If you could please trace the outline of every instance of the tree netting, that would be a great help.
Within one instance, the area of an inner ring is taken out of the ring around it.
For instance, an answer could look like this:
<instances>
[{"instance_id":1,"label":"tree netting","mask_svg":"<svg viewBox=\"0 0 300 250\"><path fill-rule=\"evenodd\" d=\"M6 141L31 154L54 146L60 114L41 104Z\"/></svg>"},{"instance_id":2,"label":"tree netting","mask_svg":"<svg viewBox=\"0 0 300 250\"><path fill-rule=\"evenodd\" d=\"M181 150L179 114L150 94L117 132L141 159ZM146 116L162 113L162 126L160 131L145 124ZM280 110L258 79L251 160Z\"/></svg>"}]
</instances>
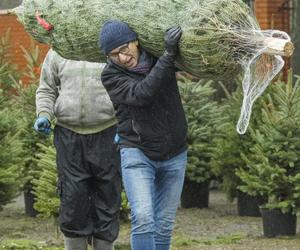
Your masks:
<instances>
[{"instance_id":1,"label":"tree netting","mask_svg":"<svg viewBox=\"0 0 300 250\"><path fill-rule=\"evenodd\" d=\"M63 0L23 0L22 6L16 9L16 13L28 32L38 41L48 44L62 56L68 59L97 62L106 61L105 56L100 51L98 45L98 32L106 20L113 19L125 21L137 34L142 47L157 57L163 53L164 47L164 34L166 29L177 24L182 27L183 33L180 43L180 54L176 62L177 67L184 71L201 78L216 79L232 78L242 69L246 72L243 82L245 97L240 119L237 126L237 130L240 134L245 132L249 122L252 104L283 66L281 56L271 55L265 56L266 51L271 52L268 48L270 42L269 38L281 36L284 40L289 40L288 35L280 31L268 32L261 31L257 22L248 6L240 0L150 0Z\"/></svg>"}]
</instances>

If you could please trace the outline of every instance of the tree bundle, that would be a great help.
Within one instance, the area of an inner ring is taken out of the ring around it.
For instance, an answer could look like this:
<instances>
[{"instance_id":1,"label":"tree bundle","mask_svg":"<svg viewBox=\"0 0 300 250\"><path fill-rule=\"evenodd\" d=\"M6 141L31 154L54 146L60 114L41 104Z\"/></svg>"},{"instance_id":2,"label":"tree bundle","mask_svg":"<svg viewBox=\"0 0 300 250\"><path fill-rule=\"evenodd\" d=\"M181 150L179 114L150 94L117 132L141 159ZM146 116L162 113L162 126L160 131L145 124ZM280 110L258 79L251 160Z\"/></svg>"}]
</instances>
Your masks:
<instances>
[{"instance_id":1,"label":"tree bundle","mask_svg":"<svg viewBox=\"0 0 300 250\"><path fill-rule=\"evenodd\" d=\"M97 62L105 61L106 59L99 49L98 44L99 31L104 23L108 20L115 19L127 22L132 29L137 33L141 45L149 52L159 57L164 49L164 33L170 26L179 25L183 28L183 34L180 43L180 54L176 62L177 67L184 71L201 78L217 79L232 78L242 67L246 74L243 82L245 98L250 96L243 105L247 113L243 115L243 123L240 127L240 132L245 131L249 120L253 101L259 96L271 80L280 70L282 66L279 56L292 54L293 47L287 34L277 31L261 31L257 22L248 6L240 0L127 0L23 0L22 6L14 10L26 29L36 40L50 45L62 56L69 59ZM267 57L267 62L259 57L264 53L273 56ZM262 80L262 85L255 85Z\"/></svg>"},{"instance_id":2,"label":"tree bundle","mask_svg":"<svg viewBox=\"0 0 300 250\"><path fill-rule=\"evenodd\" d=\"M117 19L127 22L133 30L137 33L142 46L150 52L157 56L162 54L164 47L163 39L165 30L173 25L180 25L184 31L180 44L180 56L177 62L180 68L192 74L203 78L222 77L230 75L238 70L240 58L250 52L252 48L248 46L248 38L241 35L253 30L259 30L258 25L247 5L240 0L229 1L225 0L188 0L184 1L176 0L129 0L125 1L113 0L24 0L22 6L17 9L18 18L24 25L27 31L38 41L49 44L62 56L69 59L92 61L96 62L105 60L98 47L98 33L104 22L110 19ZM43 26L42 21L49 23L48 27Z\"/></svg>"}]
</instances>

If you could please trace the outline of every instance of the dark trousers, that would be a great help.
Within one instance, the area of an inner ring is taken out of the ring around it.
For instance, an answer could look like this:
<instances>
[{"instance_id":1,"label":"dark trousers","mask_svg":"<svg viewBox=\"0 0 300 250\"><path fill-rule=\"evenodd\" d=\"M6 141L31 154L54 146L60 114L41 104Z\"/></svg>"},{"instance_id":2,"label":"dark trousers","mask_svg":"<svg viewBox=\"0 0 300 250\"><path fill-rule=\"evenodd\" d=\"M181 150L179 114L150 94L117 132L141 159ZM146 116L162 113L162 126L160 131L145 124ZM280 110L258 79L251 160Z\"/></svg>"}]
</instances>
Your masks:
<instances>
[{"instance_id":1,"label":"dark trousers","mask_svg":"<svg viewBox=\"0 0 300 250\"><path fill-rule=\"evenodd\" d=\"M111 127L98 133L86 135L81 135L60 126L56 126L54 130L54 142L57 153L58 181L58 189L61 201L59 215L59 222L61 230L66 237L76 237L91 236L112 242L117 238L119 229L119 210L121 202L121 187L120 164L119 155L113 142L116 131L116 127Z\"/></svg>"}]
</instances>

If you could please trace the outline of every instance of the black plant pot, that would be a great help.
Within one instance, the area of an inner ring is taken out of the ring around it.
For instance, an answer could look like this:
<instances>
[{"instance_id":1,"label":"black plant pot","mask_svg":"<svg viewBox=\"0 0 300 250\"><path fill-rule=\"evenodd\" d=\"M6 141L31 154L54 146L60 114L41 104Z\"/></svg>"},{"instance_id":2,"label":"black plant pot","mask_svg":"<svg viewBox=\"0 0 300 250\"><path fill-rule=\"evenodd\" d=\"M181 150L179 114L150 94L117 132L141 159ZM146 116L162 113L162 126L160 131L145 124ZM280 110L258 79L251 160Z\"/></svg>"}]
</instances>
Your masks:
<instances>
[{"instance_id":1,"label":"black plant pot","mask_svg":"<svg viewBox=\"0 0 300 250\"><path fill-rule=\"evenodd\" d=\"M31 192L33 191L30 189L25 189L24 194L25 211L26 215L30 216L31 217L36 217L38 213L36 209L34 209L35 196Z\"/></svg>"},{"instance_id":2,"label":"black plant pot","mask_svg":"<svg viewBox=\"0 0 300 250\"><path fill-rule=\"evenodd\" d=\"M285 236L293 236L296 234L296 230L297 218L295 214L289 213L284 213L279 209L271 209L263 208L261 209L263 225L263 230L264 236L268 237Z\"/></svg>"},{"instance_id":3,"label":"black plant pot","mask_svg":"<svg viewBox=\"0 0 300 250\"><path fill-rule=\"evenodd\" d=\"M245 193L239 191L237 194L237 205L238 215L241 216L260 217L261 215L260 211L259 206L265 203L267 200L266 198L259 196L251 196Z\"/></svg>"},{"instance_id":4,"label":"black plant pot","mask_svg":"<svg viewBox=\"0 0 300 250\"><path fill-rule=\"evenodd\" d=\"M186 208L208 208L209 198L209 181L202 183L198 183L185 178L183 189L181 196L181 207Z\"/></svg>"}]
</instances>

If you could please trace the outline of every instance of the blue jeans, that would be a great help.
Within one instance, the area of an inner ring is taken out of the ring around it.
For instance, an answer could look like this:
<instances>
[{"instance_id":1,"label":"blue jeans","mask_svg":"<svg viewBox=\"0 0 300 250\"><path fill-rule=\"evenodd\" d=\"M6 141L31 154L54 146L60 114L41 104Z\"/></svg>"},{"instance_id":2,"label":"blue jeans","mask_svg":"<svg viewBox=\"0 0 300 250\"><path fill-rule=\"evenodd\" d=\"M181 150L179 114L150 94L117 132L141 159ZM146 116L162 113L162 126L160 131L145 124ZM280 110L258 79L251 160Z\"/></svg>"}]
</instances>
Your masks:
<instances>
[{"instance_id":1,"label":"blue jeans","mask_svg":"<svg viewBox=\"0 0 300 250\"><path fill-rule=\"evenodd\" d=\"M131 221L132 225L131 236L131 240L132 250L168 250L170 247L171 237L175 219L176 213L179 203L184 180L185 169L187 160L187 153L186 151L168 160L162 161L155 161L151 160L140 150L136 148L122 148L120 152L121 156L122 177L125 189L131 208Z\"/></svg>"}]
</instances>

